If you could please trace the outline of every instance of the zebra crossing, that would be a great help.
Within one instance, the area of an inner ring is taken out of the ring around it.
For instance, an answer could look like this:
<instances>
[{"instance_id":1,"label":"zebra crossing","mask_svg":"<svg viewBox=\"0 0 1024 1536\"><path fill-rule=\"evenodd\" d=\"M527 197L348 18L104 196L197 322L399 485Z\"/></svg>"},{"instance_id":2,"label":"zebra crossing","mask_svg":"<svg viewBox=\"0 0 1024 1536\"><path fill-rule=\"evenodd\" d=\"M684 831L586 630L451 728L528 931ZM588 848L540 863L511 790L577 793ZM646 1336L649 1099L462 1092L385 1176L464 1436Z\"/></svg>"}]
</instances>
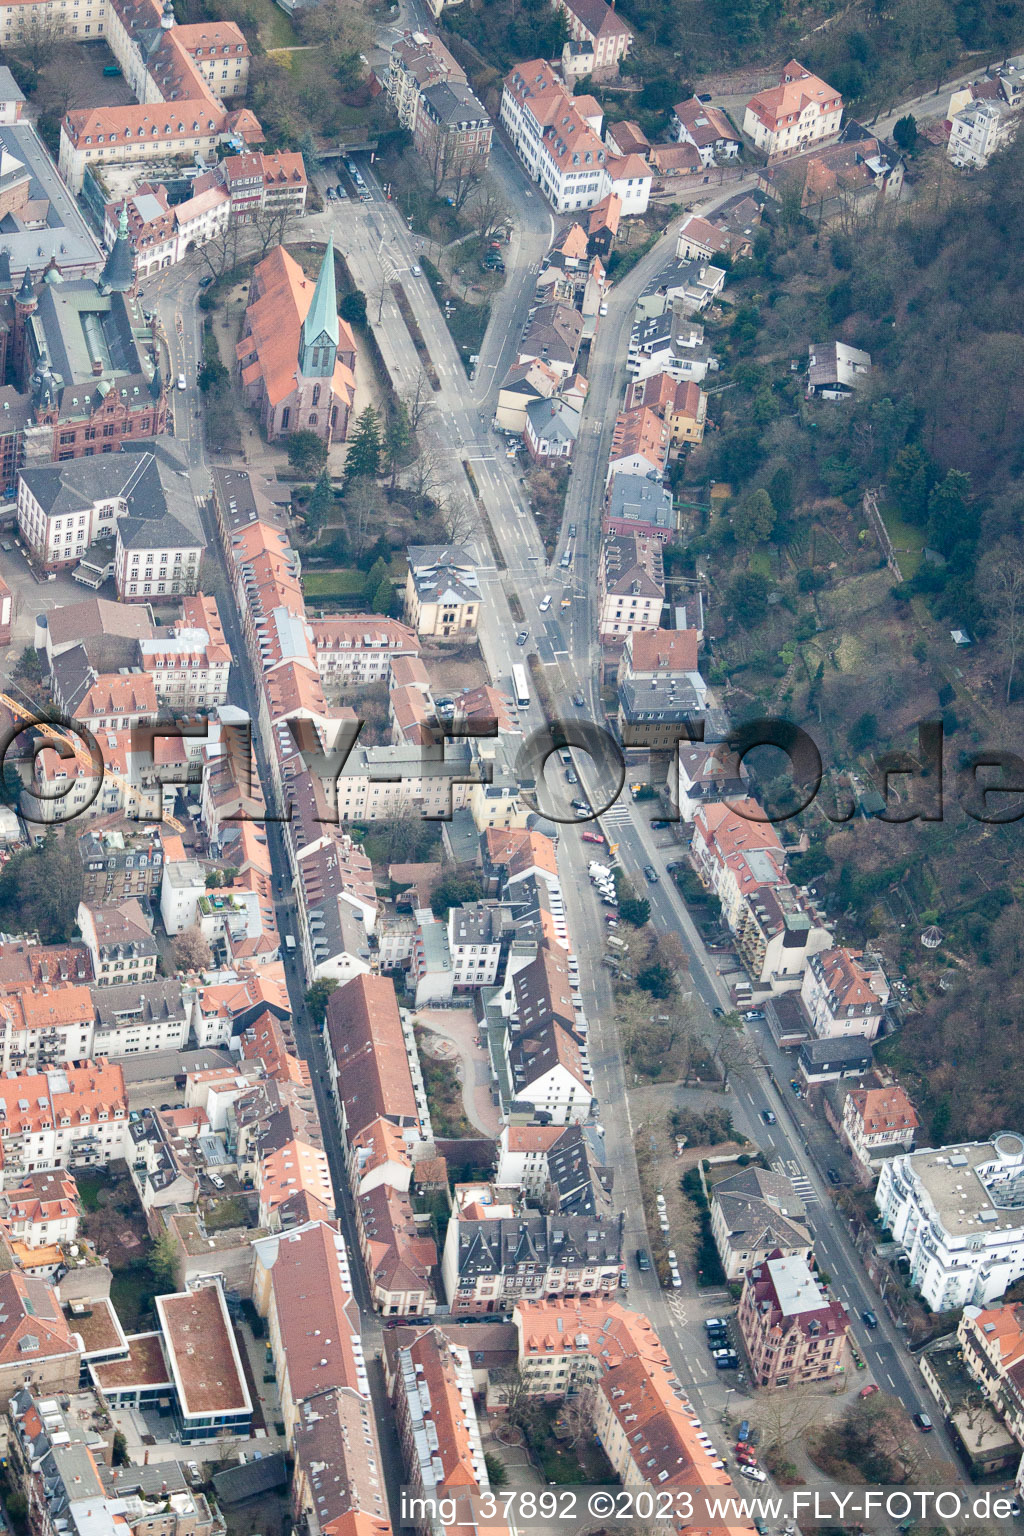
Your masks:
<instances>
[{"instance_id":1,"label":"zebra crossing","mask_svg":"<svg viewBox=\"0 0 1024 1536\"><path fill-rule=\"evenodd\" d=\"M806 1175L800 1172L800 1165L794 1160L784 1161L780 1159L772 1164L773 1169L788 1178L796 1193L807 1207L819 1205L820 1200L809 1179Z\"/></svg>"},{"instance_id":2,"label":"zebra crossing","mask_svg":"<svg viewBox=\"0 0 1024 1536\"><path fill-rule=\"evenodd\" d=\"M601 813L600 820L602 824L606 822L614 826L621 826L631 822L631 814L628 805L618 800L609 810Z\"/></svg>"}]
</instances>

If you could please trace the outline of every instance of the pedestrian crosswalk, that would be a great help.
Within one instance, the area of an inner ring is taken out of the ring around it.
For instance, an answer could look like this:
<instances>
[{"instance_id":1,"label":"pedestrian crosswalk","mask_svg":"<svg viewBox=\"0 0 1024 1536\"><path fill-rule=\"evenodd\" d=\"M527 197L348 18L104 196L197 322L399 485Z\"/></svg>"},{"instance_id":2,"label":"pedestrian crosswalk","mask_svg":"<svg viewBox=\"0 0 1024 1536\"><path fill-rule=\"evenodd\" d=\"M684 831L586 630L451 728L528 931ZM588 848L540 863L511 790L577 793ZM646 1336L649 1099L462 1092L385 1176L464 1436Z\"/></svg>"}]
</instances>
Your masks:
<instances>
[{"instance_id":1,"label":"pedestrian crosswalk","mask_svg":"<svg viewBox=\"0 0 1024 1536\"><path fill-rule=\"evenodd\" d=\"M773 1169L787 1177L792 1185L794 1190L806 1206L812 1206L820 1204L820 1200L807 1176L800 1172L799 1165L793 1160L786 1162L780 1159L772 1164Z\"/></svg>"},{"instance_id":2,"label":"pedestrian crosswalk","mask_svg":"<svg viewBox=\"0 0 1024 1536\"><path fill-rule=\"evenodd\" d=\"M607 822L614 826L626 825L631 819L629 807L620 800L606 811L602 813L600 818L602 823Z\"/></svg>"}]
</instances>

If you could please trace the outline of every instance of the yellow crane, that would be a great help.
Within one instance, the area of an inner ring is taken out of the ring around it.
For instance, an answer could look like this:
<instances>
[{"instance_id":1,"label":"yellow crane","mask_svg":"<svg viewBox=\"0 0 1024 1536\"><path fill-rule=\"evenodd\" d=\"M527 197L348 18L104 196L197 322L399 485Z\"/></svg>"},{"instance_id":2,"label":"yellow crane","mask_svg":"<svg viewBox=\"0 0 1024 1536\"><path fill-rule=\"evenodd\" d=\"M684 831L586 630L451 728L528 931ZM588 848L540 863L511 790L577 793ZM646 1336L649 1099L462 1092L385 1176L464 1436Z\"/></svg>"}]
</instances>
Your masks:
<instances>
[{"instance_id":1,"label":"yellow crane","mask_svg":"<svg viewBox=\"0 0 1024 1536\"><path fill-rule=\"evenodd\" d=\"M70 747L77 761L89 770L94 770L93 756L79 736L52 723L37 717L31 710L8 694L0 692L0 703L7 707L16 718L20 718L28 722L43 735ZM127 797L142 798L142 791L123 776L104 764L103 776L122 789ZM187 829L181 821L165 814L161 821L180 833L184 833Z\"/></svg>"}]
</instances>

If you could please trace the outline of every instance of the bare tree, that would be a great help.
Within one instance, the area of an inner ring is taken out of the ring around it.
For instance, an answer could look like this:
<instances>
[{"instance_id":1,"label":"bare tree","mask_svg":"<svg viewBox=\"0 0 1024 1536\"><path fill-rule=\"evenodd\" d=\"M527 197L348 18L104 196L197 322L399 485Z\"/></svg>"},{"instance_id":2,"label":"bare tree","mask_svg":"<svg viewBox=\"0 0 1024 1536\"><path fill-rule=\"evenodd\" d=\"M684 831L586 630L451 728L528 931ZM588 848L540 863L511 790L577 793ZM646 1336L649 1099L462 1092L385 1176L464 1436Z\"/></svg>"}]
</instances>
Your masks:
<instances>
[{"instance_id":1,"label":"bare tree","mask_svg":"<svg viewBox=\"0 0 1024 1536\"><path fill-rule=\"evenodd\" d=\"M487 242L511 226L512 216L509 208L498 189L492 180L486 179L480 185L467 211L472 220L475 231L482 241Z\"/></svg>"},{"instance_id":2,"label":"bare tree","mask_svg":"<svg viewBox=\"0 0 1024 1536\"><path fill-rule=\"evenodd\" d=\"M172 951L175 964L179 970L187 972L206 970L212 962L212 954L210 946L198 926L193 924L178 935L173 942Z\"/></svg>"},{"instance_id":3,"label":"bare tree","mask_svg":"<svg viewBox=\"0 0 1024 1536\"><path fill-rule=\"evenodd\" d=\"M68 34L67 24L62 18L54 14L41 14L42 8L37 8L36 14L19 17L19 28L24 23L23 28L9 51L26 62L38 73L54 56Z\"/></svg>"},{"instance_id":4,"label":"bare tree","mask_svg":"<svg viewBox=\"0 0 1024 1536\"><path fill-rule=\"evenodd\" d=\"M81 84L81 65L72 46L58 43L51 59L45 67L36 98L38 106L45 106L61 117L80 100Z\"/></svg>"},{"instance_id":5,"label":"bare tree","mask_svg":"<svg viewBox=\"0 0 1024 1536\"><path fill-rule=\"evenodd\" d=\"M435 497L444 479L444 468L440 454L433 446L428 446L421 451L409 469L404 483L417 499L422 502Z\"/></svg>"},{"instance_id":6,"label":"bare tree","mask_svg":"<svg viewBox=\"0 0 1024 1536\"><path fill-rule=\"evenodd\" d=\"M369 548L383 528L386 521L386 504L382 488L370 477L360 475L353 479L346 491L343 503L346 523L346 529L352 553L356 560Z\"/></svg>"},{"instance_id":7,"label":"bare tree","mask_svg":"<svg viewBox=\"0 0 1024 1536\"><path fill-rule=\"evenodd\" d=\"M822 1394L809 1385L792 1387L766 1395L759 1403L757 1413L763 1444L766 1451L782 1459L811 1427L820 1422L823 1416Z\"/></svg>"},{"instance_id":8,"label":"bare tree","mask_svg":"<svg viewBox=\"0 0 1024 1536\"><path fill-rule=\"evenodd\" d=\"M1024 639L1024 559L1014 539L1002 539L987 555L982 566L980 586L989 601L990 610L995 619L998 642L1007 664L1005 695L1006 705L1011 701L1019 653Z\"/></svg>"},{"instance_id":9,"label":"bare tree","mask_svg":"<svg viewBox=\"0 0 1024 1536\"><path fill-rule=\"evenodd\" d=\"M262 259L272 247L286 244L289 235L293 232L296 222L296 211L290 207L264 208L256 212L249 223L257 248L257 259Z\"/></svg>"},{"instance_id":10,"label":"bare tree","mask_svg":"<svg viewBox=\"0 0 1024 1536\"><path fill-rule=\"evenodd\" d=\"M407 398L404 403L407 411L411 430L415 435L421 424L435 408L431 390L422 372L417 378L415 389L411 398Z\"/></svg>"},{"instance_id":11,"label":"bare tree","mask_svg":"<svg viewBox=\"0 0 1024 1536\"><path fill-rule=\"evenodd\" d=\"M230 221L225 227L208 241L196 248L202 260L214 278L219 278L239 264L242 254L242 231L244 226L235 221Z\"/></svg>"},{"instance_id":12,"label":"bare tree","mask_svg":"<svg viewBox=\"0 0 1024 1536\"><path fill-rule=\"evenodd\" d=\"M457 492L438 499L438 511L448 542L452 544L460 544L476 526L477 519L475 511L467 498Z\"/></svg>"}]
</instances>

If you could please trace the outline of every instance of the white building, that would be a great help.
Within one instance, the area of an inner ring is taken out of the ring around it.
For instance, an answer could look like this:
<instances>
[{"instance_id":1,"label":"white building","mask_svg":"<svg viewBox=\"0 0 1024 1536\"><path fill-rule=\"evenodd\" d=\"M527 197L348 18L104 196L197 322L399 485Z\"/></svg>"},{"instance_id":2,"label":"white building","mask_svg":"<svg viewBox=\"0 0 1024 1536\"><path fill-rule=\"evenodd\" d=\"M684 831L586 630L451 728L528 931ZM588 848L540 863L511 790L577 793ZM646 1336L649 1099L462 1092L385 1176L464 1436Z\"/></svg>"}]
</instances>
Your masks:
<instances>
[{"instance_id":1,"label":"white building","mask_svg":"<svg viewBox=\"0 0 1024 1536\"><path fill-rule=\"evenodd\" d=\"M988 1141L904 1154L883 1162L874 1198L883 1222L910 1259L909 1280L935 1313L971 1304L982 1306L999 1299L1008 1287L1024 1275L1024 1136L1004 1131Z\"/></svg>"},{"instance_id":2,"label":"white building","mask_svg":"<svg viewBox=\"0 0 1024 1536\"><path fill-rule=\"evenodd\" d=\"M832 947L810 957L801 988L801 999L816 1034L822 1038L861 1034L870 1041L876 1038L890 993L888 983L879 964L866 961L861 953L842 947Z\"/></svg>"},{"instance_id":3,"label":"white building","mask_svg":"<svg viewBox=\"0 0 1024 1536\"><path fill-rule=\"evenodd\" d=\"M745 110L743 130L771 160L791 157L836 137L840 129L843 105L841 94L828 84L812 74L794 59L784 68L779 85L760 92L751 99Z\"/></svg>"},{"instance_id":4,"label":"white building","mask_svg":"<svg viewBox=\"0 0 1024 1536\"><path fill-rule=\"evenodd\" d=\"M501 909L495 904L476 902L449 909L447 935L453 986L458 987L473 987L492 986L497 983L502 950L502 936L503 926Z\"/></svg>"},{"instance_id":5,"label":"white building","mask_svg":"<svg viewBox=\"0 0 1024 1536\"><path fill-rule=\"evenodd\" d=\"M1008 142L1014 129L1016 120L1010 108L1004 102L988 99L979 99L969 103L952 117L947 153L953 164L961 168L976 169L983 167L991 156Z\"/></svg>"},{"instance_id":6,"label":"white building","mask_svg":"<svg viewBox=\"0 0 1024 1536\"><path fill-rule=\"evenodd\" d=\"M196 860L179 860L165 863L162 875L160 902L161 916L166 933L171 936L179 934L196 922L199 901L206 893L206 869Z\"/></svg>"}]
</instances>

